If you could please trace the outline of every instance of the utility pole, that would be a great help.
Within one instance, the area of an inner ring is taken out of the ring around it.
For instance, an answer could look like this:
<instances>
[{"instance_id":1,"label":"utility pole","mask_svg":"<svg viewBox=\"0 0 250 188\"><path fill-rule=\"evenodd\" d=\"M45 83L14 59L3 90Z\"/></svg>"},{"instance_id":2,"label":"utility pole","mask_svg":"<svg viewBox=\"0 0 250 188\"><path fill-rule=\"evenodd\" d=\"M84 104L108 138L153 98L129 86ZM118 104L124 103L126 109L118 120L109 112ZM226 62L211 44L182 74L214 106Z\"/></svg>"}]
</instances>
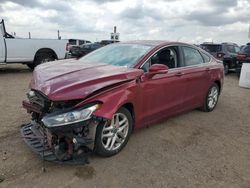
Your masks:
<instances>
[{"instance_id":1,"label":"utility pole","mask_svg":"<svg viewBox=\"0 0 250 188\"><path fill-rule=\"evenodd\" d=\"M111 40L115 42L118 41L119 41L119 39L120 33L117 33L117 28L118 27L114 26L114 31L115 32L111 33Z\"/></svg>"},{"instance_id":2,"label":"utility pole","mask_svg":"<svg viewBox=\"0 0 250 188\"><path fill-rule=\"evenodd\" d=\"M250 38L250 23L249 25L249 29L248 34L248 38Z\"/></svg>"},{"instance_id":3,"label":"utility pole","mask_svg":"<svg viewBox=\"0 0 250 188\"><path fill-rule=\"evenodd\" d=\"M57 31L58 35L58 40L61 40L60 31L59 30Z\"/></svg>"}]
</instances>

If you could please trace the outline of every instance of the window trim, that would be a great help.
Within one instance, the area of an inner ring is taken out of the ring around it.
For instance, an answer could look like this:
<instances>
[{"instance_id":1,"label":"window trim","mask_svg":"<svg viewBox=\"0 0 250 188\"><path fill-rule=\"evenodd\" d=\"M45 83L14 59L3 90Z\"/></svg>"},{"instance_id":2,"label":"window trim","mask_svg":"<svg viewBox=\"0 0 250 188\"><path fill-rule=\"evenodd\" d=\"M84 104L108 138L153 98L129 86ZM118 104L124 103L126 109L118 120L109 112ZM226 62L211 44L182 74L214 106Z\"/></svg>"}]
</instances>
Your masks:
<instances>
[{"instance_id":1,"label":"window trim","mask_svg":"<svg viewBox=\"0 0 250 188\"><path fill-rule=\"evenodd\" d=\"M211 57L210 56L210 60L209 62L205 62L198 64L194 65L184 66L183 65L185 65L184 54L183 55L182 47L188 47L198 50L198 52L201 53L199 48L198 48L183 44L179 45L178 44L169 46L167 45L162 47L158 49L151 55L140 65L138 69L142 69L143 70L142 68L147 61L154 55L164 48L171 47L177 47L179 51L179 55L180 63L182 66L181 67L171 68L171 70L176 70L185 68L189 68L196 67L202 65L207 65L211 63L213 58ZM205 50L203 53L207 53ZM204 60L202 55L201 55L203 60Z\"/></svg>"},{"instance_id":2,"label":"window trim","mask_svg":"<svg viewBox=\"0 0 250 188\"><path fill-rule=\"evenodd\" d=\"M205 61L204 58L201 53L199 49L191 47L192 46L182 45L181 47L183 58L184 66L182 67L188 67L193 66L202 65L206 63ZM204 62L202 62L198 64L190 65L186 65L186 60L184 56L184 49L182 49L186 47L186 48L190 48L197 51L201 57L203 61ZM206 62L209 63L211 62L211 57L209 62Z\"/></svg>"},{"instance_id":3,"label":"window trim","mask_svg":"<svg viewBox=\"0 0 250 188\"><path fill-rule=\"evenodd\" d=\"M139 69L143 69L142 68L146 62L150 59L157 53L163 49L166 48L177 47L179 49L180 46L176 45L170 45L172 46L167 45L165 46L164 46L158 49L151 55L140 65ZM178 58L178 55L180 56L180 52L179 55L178 52L176 54ZM183 58L179 57L180 61L182 61L182 59ZM179 68L181 67L177 67L175 68L170 68L173 69Z\"/></svg>"}]
</instances>

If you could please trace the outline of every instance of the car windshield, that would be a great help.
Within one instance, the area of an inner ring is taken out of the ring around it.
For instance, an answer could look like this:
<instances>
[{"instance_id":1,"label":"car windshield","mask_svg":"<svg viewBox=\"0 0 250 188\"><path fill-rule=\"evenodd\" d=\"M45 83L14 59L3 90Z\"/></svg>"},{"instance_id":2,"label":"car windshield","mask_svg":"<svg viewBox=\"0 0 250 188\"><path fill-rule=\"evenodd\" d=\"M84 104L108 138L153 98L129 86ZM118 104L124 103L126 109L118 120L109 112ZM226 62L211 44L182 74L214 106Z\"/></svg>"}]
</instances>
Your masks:
<instances>
[{"instance_id":1,"label":"car windshield","mask_svg":"<svg viewBox=\"0 0 250 188\"><path fill-rule=\"evenodd\" d=\"M123 66L131 67L136 64L136 63L141 57L145 55L147 51L152 47L148 45L132 44L113 44L101 48L87 55L80 59L79 60L79 61L84 62L99 63L103 63L112 65Z\"/></svg>"}]
</instances>

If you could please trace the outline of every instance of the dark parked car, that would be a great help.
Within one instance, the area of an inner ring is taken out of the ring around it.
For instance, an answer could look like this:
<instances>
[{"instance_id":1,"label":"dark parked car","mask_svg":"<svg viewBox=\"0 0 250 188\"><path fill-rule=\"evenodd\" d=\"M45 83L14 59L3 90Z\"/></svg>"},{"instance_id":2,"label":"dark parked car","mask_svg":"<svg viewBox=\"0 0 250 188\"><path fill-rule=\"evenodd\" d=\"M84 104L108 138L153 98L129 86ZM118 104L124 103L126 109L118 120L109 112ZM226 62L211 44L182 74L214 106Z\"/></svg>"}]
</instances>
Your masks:
<instances>
[{"instance_id":1,"label":"dark parked car","mask_svg":"<svg viewBox=\"0 0 250 188\"><path fill-rule=\"evenodd\" d=\"M121 42L117 40L102 40L101 39L100 44L105 45L111 44L114 43Z\"/></svg>"},{"instance_id":2,"label":"dark parked car","mask_svg":"<svg viewBox=\"0 0 250 188\"><path fill-rule=\"evenodd\" d=\"M243 47L240 51L237 56L238 64L237 70L236 71L239 77L241 72L242 63L250 63L250 43L249 43Z\"/></svg>"},{"instance_id":3,"label":"dark parked car","mask_svg":"<svg viewBox=\"0 0 250 188\"><path fill-rule=\"evenodd\" d=\"M99 48L104 46L103 44L99 43L91 43L87 44L84 44L80 46L74 46L72 47L70 53L71 51L71 56L76 57L81 57Z\"/></svg>"},{"instance_id":4,"label":"dark parked car","mask_svg":"<svg viewBox=\"0 0 250 188\"><path fill-rule=\"evenodd\" d=\"M222 61L223 61L225 72L225 74L228 74L230 69L236 70L237 68L237 54L240 50L239 46L237 44L233 43L223 43L219 44L211 43L204 43L200 45L202 46L201 47L212 55L216 58Z\"/></svg>"},{"instance_id":5,"label":"dark parked car","mask_svg":"<svg viewBox=\"0 0 250 188\"><path fill-rule=\"evenodd\" d=\"M121 151L127 143L133 130L141 128L181 113L199 108L206 112L213 111L218 101L223 85L224 75L224 68L222 63L203 50L192 45L175 42L153 41L135 41L108 45L92 52L78 60L63 60L55 63L51 62L40 65L35 69L30 86L30 90L27 94L28 100L23 101L23 106L32 117L32 121L23 127L21 131L25 141L46 160L69 161L74 158L79 159L86 150L91 150L102 156L112 156Z\"/></svg>"}]
</instances>

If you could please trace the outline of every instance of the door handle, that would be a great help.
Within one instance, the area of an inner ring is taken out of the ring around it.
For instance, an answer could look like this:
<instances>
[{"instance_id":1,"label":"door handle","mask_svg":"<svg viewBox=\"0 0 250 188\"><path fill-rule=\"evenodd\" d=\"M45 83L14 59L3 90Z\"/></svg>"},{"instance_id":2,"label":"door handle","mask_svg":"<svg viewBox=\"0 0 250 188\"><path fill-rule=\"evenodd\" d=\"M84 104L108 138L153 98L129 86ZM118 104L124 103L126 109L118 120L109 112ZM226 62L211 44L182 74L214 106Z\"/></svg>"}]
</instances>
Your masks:
<instances>
[{"instance_id":1,"label":"door handle","mask_svg":"<svg viewBox=\"0 0 250 188\"><path fill-rule=\"evenodd\" d=\"M184 75L184 73L180 72L176 73L176 76L180 76L179 77Z\"/></svg>"},{"instance_id":2,"label":"door handle","mask_svg":"<svg viewBox=\"0 0 250 188\"><path fill-rule=\"evenodd\" d=\"M206 68L206 71L210 72L212 70L210 68Z\"/></svg>"}]
</instances>

